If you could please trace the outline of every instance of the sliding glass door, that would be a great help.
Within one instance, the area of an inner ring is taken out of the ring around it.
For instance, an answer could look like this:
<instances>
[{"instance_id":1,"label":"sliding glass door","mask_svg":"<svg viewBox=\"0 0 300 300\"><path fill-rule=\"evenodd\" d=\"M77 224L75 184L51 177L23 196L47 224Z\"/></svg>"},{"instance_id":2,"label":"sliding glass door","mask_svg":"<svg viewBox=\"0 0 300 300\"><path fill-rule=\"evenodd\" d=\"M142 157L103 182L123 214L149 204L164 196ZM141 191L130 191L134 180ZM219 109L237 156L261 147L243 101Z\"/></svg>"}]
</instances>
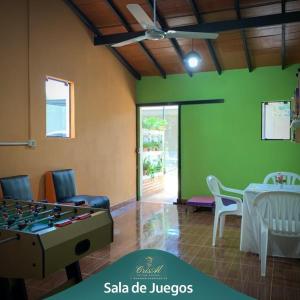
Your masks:
<instances>
[{"instance_id":1,"label":"sliding glass door","mask_svg":"<svg viewBox=\"0 0 300 300\"><path fill-rule=\"evenodd\" d=\"M178 106L149 106L145 107L139 107L138 116L138 193L140 199L144 201L172 203L177 200L178 192Z\"/></svg>"}]
</instances>

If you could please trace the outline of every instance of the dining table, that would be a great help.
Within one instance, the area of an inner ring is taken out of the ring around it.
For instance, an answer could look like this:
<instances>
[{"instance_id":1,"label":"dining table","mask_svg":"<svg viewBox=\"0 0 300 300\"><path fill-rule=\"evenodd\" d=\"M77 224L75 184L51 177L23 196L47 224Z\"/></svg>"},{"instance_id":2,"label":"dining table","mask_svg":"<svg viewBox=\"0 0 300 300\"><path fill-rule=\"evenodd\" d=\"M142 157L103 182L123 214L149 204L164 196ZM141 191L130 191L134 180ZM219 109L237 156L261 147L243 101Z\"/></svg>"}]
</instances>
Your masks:
<instances>
[{"instance_id":1,"label":"dining table","mask_svg":"<svg viewBox=\"0 0 300 300\"><path fill-rule=\"evenodd\" d=\"M240 250L242 251L254 253L259 253L260 227L260 221L257 209L254 205L255 198L261 193L274 191L283 192L291 192L300 193L300 185L274 184L268 184L252 183L244 190L243 197L243 211L241 229ZM268 243L268 255L274 256L296 258L300 258L300 237L286 237L269 234Z\"/></svg>"}]
</instances>

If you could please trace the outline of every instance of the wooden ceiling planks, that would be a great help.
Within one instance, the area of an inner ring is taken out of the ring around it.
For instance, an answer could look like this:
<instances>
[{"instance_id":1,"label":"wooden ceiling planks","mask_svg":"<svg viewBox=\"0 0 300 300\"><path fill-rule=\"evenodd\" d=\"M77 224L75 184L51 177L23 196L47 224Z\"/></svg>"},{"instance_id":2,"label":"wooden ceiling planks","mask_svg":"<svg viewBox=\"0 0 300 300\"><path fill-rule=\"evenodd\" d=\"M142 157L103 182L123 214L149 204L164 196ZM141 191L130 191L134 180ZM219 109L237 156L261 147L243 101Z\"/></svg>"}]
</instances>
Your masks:
<instances>
[{"instance_id":1,"label":"wooden ceiling planks","mask_svg":"<svg viewBox=\"0 0 300 300\"><path fill-rule=\"evenodd\" d=\"M247 66L244 53L243 48L242 40L240 35L240 31L230 31L221 33L218 39L214 43L216 51L217 51L220 62L224 69L246 68Z\"/></svg>"},{"instance_id":2,"label":"wooden ceiling planks","mask_svg":"<svg viewBox=\"0 0 300 300\"><path fill-rule=\"evenodd\" d=\"M261 50L252 50L251 55L252 53L253 62L255 66L264 66L281 65L281 58L280 49L276 49L276 51L273 50L275 49L265 49Z\"/></svg>"},{"instance_id":3,"label":"wooden ceiling planks","mask_svg":"<svg viewBox=\"0 0 300 300\"><path fill-rule=\"evenodd\" d=\"M136 20L129 11L126 6L133 3L135 4L139 4L146 12L150 17L151 19L153 18L151 10L146 2L147 1L137 0L139 1L133 0L117 0L119 1L114 1L115 4L124 16L126 19L128 23L136 25L134 27L134 29L137 31L143 30L143 29L139 24L138 25Z\"/></svg>"},{"instance_id":4,"label":"wooden ceiling planks","mask_svg":"<svg viewBox=\"0 0 300 300\"><path fill-rule=\"evenodd\" d=\"M155 67L145 56L143 52L140 47L136 44L132 44L125 47L122 47L118 48L118 50L124 58L128 61L129 61L133 68L141 74L146 75L155 75L159 76L160 75L158 71ZM132 53L134 53L134 59L132 59Z\"/></svg>"},{"instance_id":5,"label":"wooden ceiling planks","mask_svg":"<svg viewBox=\"0 0 300 300\"><path fill-rule=\"evenodd\" d=\"M198 7L200 8L203 13L209 13L219 11L223 11L230 10L234 9L234 0L197 0Z\"/></svg>"},{"instance_id":6,"label":"wooden ceiling planks","mask_svg":"<svg viewBox=\"0 0 300 300\"><path fill-rule=\"evenodd\" d=\"M245 33L250 54L254 68L259 66L276 65L281 65L282 29L281 25L247 29ZM240 31L222 32L214 43L217 56L223 69L247 68L247 64ZM120 21L107 4L105 0L73 0L78 6L105 35L126 32ZM197 20L193 13L189 0L158 0L158 7L160 12L166 20L169 27L183 26L197 24ZM145 41L146 46L167 74L186 73L174 49L169 40L160 41ZM196 0L200 12L204 22L212 22L237 19L234 0ZM281 0L240 0L241 18L281 13ZM137 45L130 45L117 49L138 72L144 75L160 75L157 70ZM300 63L300 23L286 24L285 40L286 44L286 64ZM130 13L126 7L127 4L134 3L140 4L152 19L153 15L147 0L114 0L115 4L122 13L134 31L142 31L141 27ZM194 49L200 52L203 59L200 71L209 71L216 70L205 42L201 40L194 42ZM300 11L300 0L286 0L286 11ZM177 39L180 46L185 53L191 50L191 40L183 39Z\"/></svg>"},{"instance_id":7,"label":"wooden ceiling planks","mask_svg":"<svg viewBox=\"0 0 300 300\"><path fill-rule=\"evenodd\" d=\"M103 28L108 27L119 25L121 24L118 19L111 11L111 10L104 0L75 0L74 2L88 17L93 23L95 26L100 28L105 27Z\"/></svg>"},{"instance_id":8,"label":"wooden ceiling planks","mask_svg":"<svg viewBox=\"0 0 300 300\"><path fill-rule=\"evenodd\" d=\"M277 4L273 4L260 7L242 8L242 16L245 18L260 16L268 15L272 14L276 14L281 13L281 3L275 3Z\"/></svg>"},{"instance_id":9,"label":"wooden ceiling planks","mask_svg":"<svg viewBox=\"0 0 300 300\"><path fill-rule=\"evenodd\" d=\"M187 0L173 0L171 1L158 1L157 4L161 13L166 19L179 17L184 16L191 16L193 15L191 6L189 5L189 1Z\"/></svg>"}]
</instances>

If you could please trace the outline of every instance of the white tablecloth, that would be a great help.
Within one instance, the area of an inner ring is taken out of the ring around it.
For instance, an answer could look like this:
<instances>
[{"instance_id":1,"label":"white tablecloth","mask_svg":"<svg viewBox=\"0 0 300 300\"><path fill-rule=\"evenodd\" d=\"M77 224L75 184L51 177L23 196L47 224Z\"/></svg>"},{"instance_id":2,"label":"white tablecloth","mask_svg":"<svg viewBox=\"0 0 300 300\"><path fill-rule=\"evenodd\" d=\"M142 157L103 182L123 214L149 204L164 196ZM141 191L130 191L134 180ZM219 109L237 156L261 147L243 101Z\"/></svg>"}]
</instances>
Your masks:
<instances>
[{"instance_id":1,"label":"white tablecloth","mask_svg":"<svg viewBox=\"0 0 300 300\"><path fill-rule=\"evenodd\" d=\"M243 205L243 213L241 229L241 233L240 250L243 251L255 253L259 253L260 222L255 207L253 206L254 200L259 193L271 191L283 191L300 192L300 185L285 185L263 184L256 184L252 183L244 190ZM300 238L291 238L276 236L269 233L268 246L268 255L286 257L300 258Z\"/></svg>"}]
</instances>

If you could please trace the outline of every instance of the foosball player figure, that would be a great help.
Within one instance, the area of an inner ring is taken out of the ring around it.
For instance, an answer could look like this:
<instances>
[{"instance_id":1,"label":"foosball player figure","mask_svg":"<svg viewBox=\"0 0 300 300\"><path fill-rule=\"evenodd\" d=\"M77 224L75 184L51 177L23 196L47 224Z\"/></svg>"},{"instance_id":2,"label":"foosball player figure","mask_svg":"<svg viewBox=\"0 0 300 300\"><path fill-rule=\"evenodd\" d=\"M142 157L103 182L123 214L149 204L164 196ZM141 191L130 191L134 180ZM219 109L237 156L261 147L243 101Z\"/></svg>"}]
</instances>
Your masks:
<instances>
[{"instance_id":1,"label":"foosball player figure","mask_svg":"<svg viewBox=\"0 0 300 300\"><path fill-rule=\"evenodd\" d=\"M35 207L32 203L32 205L30 205L30 209L33 214L35 210Z\"/></svg>"},{"instance_id":2,"label":"foosball player figure","mask_svg":"<svg viewBox=\"0 0 300 300\"><path fill-rule=\"evenodd\" d=\"M59 219L61 215L61 207L59 206L55 206L53 209L52 217L53 215L55 219Z\"/></svg>"},{"instance_id":3,"label":"foosball player figure","mask_svg":"<svg viewBox=\"0 0 300 300\"><path fill-rule=\"evenodd\" d=\"M18 226L19 230L23 230L27 225L27 223L26 222L22 222L18 224Z\"/></svg>"},{"instance_id":4,"label":"foosball player figure","mask_svg":"<svg viewBox=\"0 0 300 300\"><path fill-rule=\"evenodd\" d=\"M10 226L14 224L16 220L14 219L16 218L8 218L7 223L8 226Z\"/></svg>"},{"instance_id":5,"label":"foosball player figure","mask_svg":"<svg viewBox=\"0 0 300 300\"><path fill-rule=\"evenodd\" d=\"M54 218L51 216L49 216L48 222L48 226L51 227L52 227L54 222Z\"/></svg>"},{"instance_id":6,"label":"foosball player figure","mask_svg":"<svg viewBox=\"0 0 300 300\"><path fill-rule=\"evenodd\" d=\"M19 208L17 210L16 216L17 218L21 218L23 215L23 210Z\"/></svg>"}]
</instances>

